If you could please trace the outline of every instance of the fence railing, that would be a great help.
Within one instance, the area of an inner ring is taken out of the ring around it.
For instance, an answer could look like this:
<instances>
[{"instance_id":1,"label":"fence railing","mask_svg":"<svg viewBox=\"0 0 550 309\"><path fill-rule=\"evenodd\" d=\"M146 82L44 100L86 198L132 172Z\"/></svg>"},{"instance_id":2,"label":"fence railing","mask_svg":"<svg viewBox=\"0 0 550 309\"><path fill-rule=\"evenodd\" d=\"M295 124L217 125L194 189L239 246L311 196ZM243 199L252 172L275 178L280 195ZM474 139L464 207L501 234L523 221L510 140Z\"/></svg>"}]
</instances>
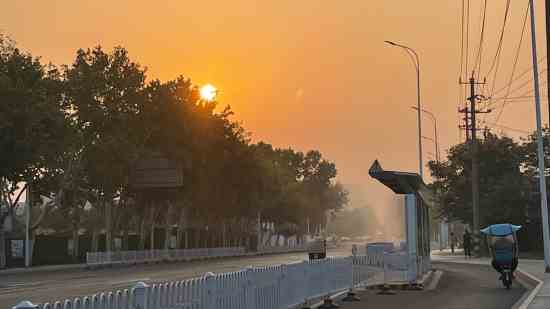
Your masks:
<instances>
[{"instance_id":1,"label":"fence railing","mask_svg":"<svg viewBox=\"0 0 550 309\"><path fill-rule=\"evenodd\" d=\"M124 251L102 252L88 252L86 255L86 264L89 266L114 265L121 264L134 264L149 263L165 261L187 261L199 259L226 257L232 257L252 255L274 254L298 252L303 252L307 251L307 245L298 245L294 246L284 246L262 247L255 251L247 252L244 247L201 248L197 249L179 249L157 250L144 250ZM330 249L337 247L331 246Z\"/></svg>"},{"instance_id":2,"label":"fence railing","mask_svg":"<svg viewBox=\"0 0 550 309\"><path fill-rule=\"evenodd\" d=\"M242 256L246 254L244 247L229 247L227 248L210 248L188 249L166 250L153 250L131 251L96 252L88 252L86 256L86 262L88 266L110 265L121 264L135 264L156 262L165 261L185 261L198 259L224 257L229 257Z\"/></svg>"},{"instance_id":3,"label":"fence railing","mask_svg":"<svg viewBox=\"0 0 550 309\"><path fill-rule=\"evenodd\" d=\"M261 247L256 251L255 251L249 253L253 255L256 254L271 254L286 253L299 252L303 252L307 251L307 246L305 245L298 245L296 246L271 246Z\"/></svg>"},{"instance_id":4,"label":"fence railing","mask_svg":"<svg viewBox=\"0 0 550 309\"><path fill-rule=\"evenodd\" d=\"M204 277L168 283L148 285L141 282L131 289L119 290L114 292L97 294L89 297L79 297L75 299L35 305L27 301L22 302L13 309L188 309L253 309L257 308L274 309L293 308L306 302L318 299L357 287L387 283L391 280L401 281L407 274L406 264L410 259L405 254L385 254L381 261L379 255L373 255L331 258L264 267L250 267L240 271L218 274L207 273Z\"/></svg>"}]
</instances>

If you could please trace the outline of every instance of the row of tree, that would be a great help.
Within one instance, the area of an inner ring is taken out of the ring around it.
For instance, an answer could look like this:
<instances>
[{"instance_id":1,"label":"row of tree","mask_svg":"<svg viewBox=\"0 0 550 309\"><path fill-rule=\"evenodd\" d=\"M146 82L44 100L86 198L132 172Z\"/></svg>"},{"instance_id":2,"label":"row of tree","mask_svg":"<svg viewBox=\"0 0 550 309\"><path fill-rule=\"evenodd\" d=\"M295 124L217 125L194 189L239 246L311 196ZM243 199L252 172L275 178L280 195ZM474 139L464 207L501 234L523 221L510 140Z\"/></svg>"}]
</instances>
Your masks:
<instances>
[{"instance_id":1,"label":"row of tree","mask_svg":"<svg viewBox=\"0 0 550 309\"><path fill-rule=\"evenodd\" d=\"M523 138L518 141L506 136L494 134L486 130L483 138L478 141L479 156L480 224L484 226L497 223L508 222L532 227L531 235L540 235L540 198L538 184L538 170L536 152L536 135L532 134ZM438 215L450 221L456 220L471 224L473 219L471 189L471 142L465 142L454 146L449 150L446 160L438 163L432 160L429 164L432 175L436 181L431 185L439 193L440 205ZM546 167L550 167L550 131L547 127L544 132ZM531 239L535 245L537 239ZM548 175L548 170L544 173Z\"/></svg>"},{"instance_id":2,"label":"row of tree","mask_svg":"<svg viewBox=\"0 0 550 309\"><path fill-rule=\"evenodd\" d=\"M109 53L99 47L78 50L73 64L60 66L42 64L40 59L18 49L13 41L0 35L0 198L0 257L4 246L2 226L15 211L23 191L27 191L32 207L32 234L39 232L71 233L76 241L83 232L93 234L93 250L97 250L98 235L106 234L106 249L111 250L114 235L140 234L140 247L144 249L146 234L154 234L155 226L165 226L167 235L177 226L178 247L185 246L188 229L208 230L212 244L245 244L260 226L270 226L270 231L283 235L304 234L305 225L323 226L328 212L337 210L347 203L347 192L335 181L336 167L315 150L304 153L290 149L277 149L266 143L252 143L249 133L237 122L231 120L232 112L230 106L220 110L216 101L201 100L197 87L188 78L182 77L170 81L148 80L145 68L130 59L127 51L119 46ZM175 191L147 191L131 189L132 172L138 160L160 154L180 166L184 184Z\"/></svg>"}]
</instances>

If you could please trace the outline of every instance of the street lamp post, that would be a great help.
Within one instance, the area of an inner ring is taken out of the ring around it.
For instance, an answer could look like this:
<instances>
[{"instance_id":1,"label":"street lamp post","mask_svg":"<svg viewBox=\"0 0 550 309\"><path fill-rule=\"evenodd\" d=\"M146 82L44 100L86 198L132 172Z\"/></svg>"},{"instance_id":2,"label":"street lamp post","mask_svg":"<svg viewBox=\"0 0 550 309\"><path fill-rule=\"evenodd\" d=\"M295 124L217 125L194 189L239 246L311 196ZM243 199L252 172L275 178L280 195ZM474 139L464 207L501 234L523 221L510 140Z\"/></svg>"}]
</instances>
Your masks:
<instances>
[{"instance_id":1,"label":"street lamp post","mask_svg":"<svg viewBox=\"0 0 550 309\"><path fill-rule=\"evenodd\" d=\"M541 212L542 222L544 255L545 267L545 272L550 274L550 233L548 215L548 206L546 184L546 178L544 156L544 143L542 131L542 122L540 98L538 63L536 43L535 19L534 0L529 0L530 17L531 25L532 52L533 72L534 79L533 81L535 96L536 126L537 125L536 137L537 141L537 155L538 163L539 183L541 203Z\"/></svg>"},{"instance_id":2,"label":"street lamp post","mask_svg":"<svg viewBox=\"0 0 550 309\"><path fill-rule=\"evenodd\" d=\"M439 164L440 158L440 153L438 136L437 127L437 120L434 114L428 110L422 109L422 112L428 115L433 120L434 124L434 133L436 156L436 160ZM413 106L410 108L417 110L418 108L414 106Z\"/></svg>"},{"instance_id":3,"label":"street lamp post","mask_svg":"<svg viewBox=\"0 0 550 309\"><path fill-rule=\"evenodd\" d=\"M423 109L421 110L430 117L434 123L434 139L428 138L429 139L433 141L435 145L435 159L438 166L439 166L440 160L440 156L439 143L437 129L437 119L433 113L427 110ZM440 251L442 250L443 244L443 240L442 238L444 226L443 222L440 219L439 234L439 241ZM436 195L438 203L440 202L438 193L436 190ZM411 108L417 110L418 108L414 106Z\"/></svg>"},{"instance_id":4,"label":"street lamp post","mask_svg":"<svg viewBox=\"0 0 550 309\"><path fill-rule=\"evenodd\" d=\"M417 106L418 112L417 110L418 124L418 139L419 161L419 173L421 178L423 179L423 171L422 148L422 132L421 117L421 113L422 107L421 109L420 82L420 66L419 59L418 55L415 50L407 46L403 45L390 41L383 41L386 43L393 46L399 47L405 50L412 60L416 70L417 76Z\"/></svg>"}]
</instances>

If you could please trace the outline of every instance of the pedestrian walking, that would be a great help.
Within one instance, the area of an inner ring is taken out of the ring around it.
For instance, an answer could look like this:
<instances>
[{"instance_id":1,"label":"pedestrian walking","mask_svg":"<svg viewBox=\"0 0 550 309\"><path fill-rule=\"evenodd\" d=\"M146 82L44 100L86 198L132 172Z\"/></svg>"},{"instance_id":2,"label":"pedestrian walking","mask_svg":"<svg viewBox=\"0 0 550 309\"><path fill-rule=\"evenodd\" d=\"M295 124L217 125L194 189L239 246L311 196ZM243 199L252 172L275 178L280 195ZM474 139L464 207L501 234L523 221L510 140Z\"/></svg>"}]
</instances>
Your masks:
<instances>
[{"instance_id":1,"label":"pedestrian walking","mask_svg":"<svg viewBox=\"0 0 550 309\"><path fill-rule=\"evenodd\" d=\"M466 229L464 234L463 237L463 243L465 258L471 258L471 254L472 238L470 232Z\"/></svg>"}]
</instances>

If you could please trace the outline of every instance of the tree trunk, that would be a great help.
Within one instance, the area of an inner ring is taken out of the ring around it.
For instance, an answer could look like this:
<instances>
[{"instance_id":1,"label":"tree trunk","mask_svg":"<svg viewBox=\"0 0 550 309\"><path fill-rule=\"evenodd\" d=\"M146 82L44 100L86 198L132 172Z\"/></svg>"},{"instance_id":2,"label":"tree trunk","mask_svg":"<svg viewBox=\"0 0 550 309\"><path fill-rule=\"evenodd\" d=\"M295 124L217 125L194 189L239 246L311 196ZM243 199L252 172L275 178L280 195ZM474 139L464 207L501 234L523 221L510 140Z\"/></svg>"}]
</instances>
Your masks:
<instances>
[{"instance_id":1,"label":"tree trunk","mask_svg":"<svg viewBox=\"0 0 550 309\"><path fill-rule=\"evenodd\" d=\"M106 251L111 253L112 249L112 200L110 196L106 194L105 197L104 203L105 211L105 220L106 242Z\"/></svg>"},{"instance_id":2,"label":"tree trunk","mask_svg":"<svg viewBox=\"0 0 550 309\"><path fill-rule=\"evenodd\" d=\"M99 233L97 229L98 228L93 228L92 235L92 249L91 247L92 252L98 252L99 242Z\"/></svg>"},{"instance_id":3,"label":"tree trunk","mask_svg":"<svg viewBox=\"0 0 550 309\"><path fill-rule=\"evenodd\" d=\"M6 267L6 250L5 241L6 243L5 237L5 233L2 231L0 231L0 269L2 269Z\"/></svg>"},{"instance_id":4,"label":"tree trunk","mask_svg":"<svg viewBox=\"0 0 550 309\"><path fill-rule=\"evenodd\" d=\"M221 247L227 247L226 230L226 224L225 219L222 224L222 243Z\"/></svg>"},{"instance_id":5,"label":"tree trunk","mask_svg":"<svg viewBox=\"0 0 550 309\"><path fill-rule=\"evenodd\" d=\"M154 203L151 203L150 208L151 206L151 221L150 244L150 250L154 250L155 248L155 207Z\"/></svg>"},{"instance_id":6,"label":"tree trunk","mask_svg":"<svg viewBox=\"0 0 550 309\"><path fill-rule=\"evenodd\" d=\"M29 233L30 244L29 257L29 266L32 266L33 264L33 257L35 241L35 230L33 229L31 229Z\"/></svg>"},{"instance_id":7,"label":"tree trunk","mask_svg":"<svg viewBox=\"0 0 550 309\"><path fill-rule=\"evenodd\" d=\"M201 237L200 239L201 234L200 232L200 228L196 228L195 231L195 246L196 248L200 248L200 241Z\"/></svg>"},{"instance_id":8,"label":"tree trunk","mask_svg":"<svg viewBox=\"0 0 550 309\"><path fill-rule=\"evenodd\" d=\"M122 250L127 251L128 251L129 247L129 230L128 232L129 227L127 227L123 229L123 235L122 246Z\"/></svg>"},{"instance_id":9,"label":"tree trunk","mask_svg":"<svg viewBox=\"0 0 550 309\"><path fill-rule=\"evenodd\" d=\"M189 237L187 228L185 228L183 234L184 232L184 248L187 249L189 248Z\"/></svg>"},{"instance_id":10,"label":"tree trunk","mask_svg":"<svg viewBox=\"0 0 550 309\"><path fill-rule=\"evenodd\" d=\"M79 262L79 227L78 223L73 223L72 237L73 245L72 256L74 264Z\"/></svg>"},{"instance_id":11,"label":"tree trunk","mask_svg":"<svg viewBox=\"0 0 550 309\"><path fill-rule=\"evenodd\" d=\"M172 214L172 205L173 204L169 203L165 218L165 234L164 245L164 249L170 249L171 238L172 234L171 220Z\"/></svg>"},{"instance_id":12,"label":"tree trunk","mask_svg":"<svg viewBox=\"0 0 550 309\"><path fill-rule=\"evenodd\" d=\"M146 229L146 216L144 215L139 222L139 237L140 235L138 249L141 250L145 250Z\"/></svg>"},{"instance_id":13,"label":"tree trunk","mask_svg":"<svg viewBox=\"0 0 550 309\"><path fill-rule=\"evenodd\" d=\"M183 236L185 228L185 221L184 223L185 217L185 208L182 208L179 213L179 217L178 222L176 234L177 239L176 241L178 250L186 247L183 240Z\"/></svg>"}]
</instances>

